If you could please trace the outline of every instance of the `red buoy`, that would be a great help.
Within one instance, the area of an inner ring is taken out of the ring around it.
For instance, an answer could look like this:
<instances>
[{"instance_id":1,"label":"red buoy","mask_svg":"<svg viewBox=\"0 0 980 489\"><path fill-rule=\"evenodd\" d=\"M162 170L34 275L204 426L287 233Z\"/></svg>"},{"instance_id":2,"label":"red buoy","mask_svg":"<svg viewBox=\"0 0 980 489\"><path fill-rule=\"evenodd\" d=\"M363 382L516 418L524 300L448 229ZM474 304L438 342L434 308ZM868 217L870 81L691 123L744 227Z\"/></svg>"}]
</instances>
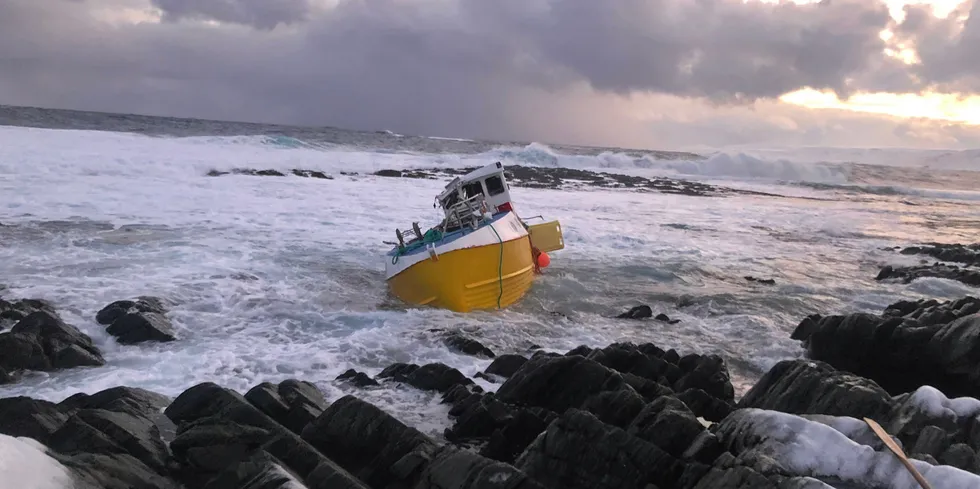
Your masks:
<instances>
[{"instance_id":1,"label":"red buoy","mask_svg":"<svg viewBox=\"0 0 980 489\"><path fill-rule=\"evenodd\" d=\"M543 268L547 268L550 264L550 258L548 254L544 252L540 252L540 253L537 257L537 263L538 267Z\"/></svg>"}]
</instances>

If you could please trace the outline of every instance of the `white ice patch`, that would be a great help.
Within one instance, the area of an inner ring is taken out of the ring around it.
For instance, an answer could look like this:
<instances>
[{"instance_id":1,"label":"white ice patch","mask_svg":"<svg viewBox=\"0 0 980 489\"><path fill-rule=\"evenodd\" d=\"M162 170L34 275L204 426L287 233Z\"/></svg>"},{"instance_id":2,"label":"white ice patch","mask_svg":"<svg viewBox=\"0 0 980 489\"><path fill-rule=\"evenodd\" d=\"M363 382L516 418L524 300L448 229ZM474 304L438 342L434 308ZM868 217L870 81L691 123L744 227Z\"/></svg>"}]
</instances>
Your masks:
<instances>
[{"instance_id":1,"label":"white ice patch","mask_svg":"<svg viewBox=\"0 0 980 489\"><path fill-rule=\"evenodd\" d=\"M870 447L856 443L839 431L828 425L785 413L748 408L736 421L739 438L758 436L764 440L754 447L774 460L787 471L793 474L821 479L837 479L857 487L876 487L892 489L922 489L894 454L889 451L876 451ZM957 489L980 488L980 477L965 471L949 466L934 466L918 460L912 460L913 465L935 489Z\"/></svg>"},{"instance_id":2,"label":"white ice patch","mask_svg":"<svg viewBox=\"0 0 980 489\"><path fill-rule=\"evenodd\" d=\"M0 434L0 489L71 489L74 484L67 468L47 454L44 446L32 439L23 437L16 437Z\"/></svg>"},{"instance_id":3,"label":"white ice patch","mask_svg":"<svg viewBox=\"0 0 980 489\"><path fill-rule=\"evenodd\" d=\"M905 403L907 407L927 414L932 417L941 418L957 418L972 417L980 414L980 400L969 397L964 397L949 399L940 391L930 386L922 386L909 396Z\"/></svg>"}]
</instances>

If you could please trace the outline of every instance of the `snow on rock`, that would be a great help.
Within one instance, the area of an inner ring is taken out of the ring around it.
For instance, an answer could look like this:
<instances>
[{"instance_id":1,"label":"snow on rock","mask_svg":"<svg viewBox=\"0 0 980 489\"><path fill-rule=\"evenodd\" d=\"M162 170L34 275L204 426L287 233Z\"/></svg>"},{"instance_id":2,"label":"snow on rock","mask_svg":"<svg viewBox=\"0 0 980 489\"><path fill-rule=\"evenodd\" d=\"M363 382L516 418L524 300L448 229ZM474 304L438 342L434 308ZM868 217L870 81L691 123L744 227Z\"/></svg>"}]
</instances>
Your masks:
<instances>
[{"instance_id":1,"label":"snow on rock","mask_svg":"<svg viewBox=\"0 0 980 489\"><path fill-rule=\"evenodd\" d=\"M47 454L47 449L41 444L33 439L22 437L16 437L0 434L0 489L60 489L71 488L74 484L68 469Z\"/></svg>"},{"instance_id":2,"label":"snow on rock","mask_svg":"<svg viewBox=\"0 0 980 489\"><path fill-rule=\"evenodd\" d=\"M973 417L980 413L980 400L970 397L960 397L952 399L947 398L942 392L931 386L922 386L909 396L905 403L908 407L934 417L951 418L958 418Z\"/></svg>"},{"instance_id":3,"label":"snow on rock","mask_svg":"<svg viewBox=\"0 0 980 489\"><path fill-rule=\"evenodd\" d=\"M813 477L835 486L841 483L848 486L899 489L922 489L895 455L886 450L877 451L870 446L857 443L829 425L784 413L750 408L737 411L720 424L717 434L728 449L747 465L761 472L774 470L784 475ZM980 487L980 476L949 466L934 466L918 460L912 460L913 465L935 489L950 488L964 489ZM856 426L849 422L842 422L841 426Z\"/></svg>"}]
</instances>

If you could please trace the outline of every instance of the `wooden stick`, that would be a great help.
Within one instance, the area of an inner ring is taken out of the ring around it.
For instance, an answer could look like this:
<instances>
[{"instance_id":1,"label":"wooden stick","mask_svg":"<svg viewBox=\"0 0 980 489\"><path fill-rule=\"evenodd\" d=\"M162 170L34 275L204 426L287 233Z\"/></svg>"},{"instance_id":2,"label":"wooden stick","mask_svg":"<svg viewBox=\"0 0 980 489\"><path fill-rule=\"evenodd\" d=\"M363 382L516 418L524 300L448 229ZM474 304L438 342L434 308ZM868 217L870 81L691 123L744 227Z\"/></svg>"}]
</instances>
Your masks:
<instances>
[{"instance_id":1,"label":"wooden stick","mask_svg":"<svg viewBox=\"0 0 980 489\"><path fill-rule=\"evenodd\" d=\"M878 423L873 420L865 417L864 420L889 449L895 454L917 482L924 489L932 489L929 484L913 465L901 449L890 436Z\"/></svg>"}]
</instances>

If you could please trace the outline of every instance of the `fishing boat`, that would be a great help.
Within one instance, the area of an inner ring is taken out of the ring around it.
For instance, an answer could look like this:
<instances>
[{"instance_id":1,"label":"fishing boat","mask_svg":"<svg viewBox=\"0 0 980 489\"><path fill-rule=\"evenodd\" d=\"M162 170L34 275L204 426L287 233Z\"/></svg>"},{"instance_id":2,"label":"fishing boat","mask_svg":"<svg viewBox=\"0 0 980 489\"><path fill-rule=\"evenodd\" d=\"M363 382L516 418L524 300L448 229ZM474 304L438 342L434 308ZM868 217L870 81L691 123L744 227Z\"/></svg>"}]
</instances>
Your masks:
<instances>
[{"instance_id":1,"label":"fishing boat","mask_svg":"<svg viewBox=\"0 0 980 489\"><path fill-rule=\"evenodd\" d=\"M564 243L560 224L557 220L530 225L515 212L502 163L497 162L453 179L436 198L434 204L443 210L442 222L423 232L416 221L410 230L395 229L398 241L386 255L386 280L393 295L410 305L435 307L460 312L508 307L521 299L528 291L535 275L550 264L548 252L564 249Z\"/></svg>"}]
</instances>

